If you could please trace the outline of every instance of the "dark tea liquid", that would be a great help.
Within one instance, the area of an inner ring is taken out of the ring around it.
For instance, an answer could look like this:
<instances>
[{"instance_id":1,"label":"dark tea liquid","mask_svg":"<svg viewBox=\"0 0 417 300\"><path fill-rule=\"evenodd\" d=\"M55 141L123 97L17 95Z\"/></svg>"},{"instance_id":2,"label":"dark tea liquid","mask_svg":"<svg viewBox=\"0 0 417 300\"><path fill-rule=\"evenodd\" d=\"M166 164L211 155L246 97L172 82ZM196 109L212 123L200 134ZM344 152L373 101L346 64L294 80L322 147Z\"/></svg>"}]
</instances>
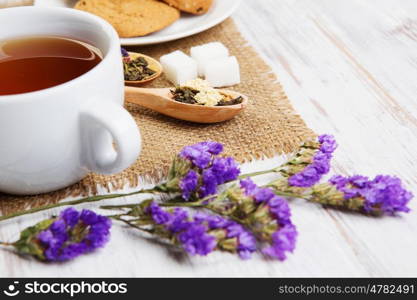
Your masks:
<instances>
[{"instance_id":1,"label":"dark tea liquid","mask_svg":"<svg viewBox=\"0 0 417 300\"><path fill-rule=\"evenodd\" d=\"M102 59L101 53L98 49L86 43L75 40L62 37L54 37L34 37L10 40L0 42L0 95L6 95L24 93L40 90L55 86L66 82L76 78L87 72L96 66Z\"/></svg>"}]
</instances>

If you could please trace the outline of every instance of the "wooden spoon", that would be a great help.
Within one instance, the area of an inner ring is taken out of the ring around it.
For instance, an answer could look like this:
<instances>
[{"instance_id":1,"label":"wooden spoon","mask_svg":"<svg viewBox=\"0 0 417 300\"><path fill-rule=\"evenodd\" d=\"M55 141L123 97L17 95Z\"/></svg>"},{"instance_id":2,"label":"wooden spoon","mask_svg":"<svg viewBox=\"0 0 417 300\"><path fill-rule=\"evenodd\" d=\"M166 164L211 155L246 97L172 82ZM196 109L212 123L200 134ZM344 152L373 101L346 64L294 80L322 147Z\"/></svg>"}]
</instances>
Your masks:
<instances>
[{"instance_id":1,"label":"wooden spoon","mask_svg":"<svg viewBox=\"0 0 417 300\"><path fill-rule=\"evenodd\" d=\"M232 119L234 117L238 114L247 106L248 100L247 96L230 90L219 90L224 94L229 95L234 99L240 96L243 98L243 102L239 104L227 106L215 106L211 107L207 106L183 103L173 100L173 96L171 92L171 88L145 88L125 87L125 100L153 110L165 115L167 115L179 119L199 123L217 123Z\"/></svg>"},{"instance_id":2,"label":"wooden spoon","mask_svg":"<svg viewBox=\"0 0 417 300\"><path fill-rule=\"evenodd\" d=\"M151 76L150 76L145 79L137 81L131 81L125 80L125 84L127 85L131 85L135 86L138 85L142 85L150 82L161 76L161 75L163 71L163 67L162 66L158 61L151 57L140 53L132 52L128 52L131 59L133 60L139 57L143 57L148 63L148 67L156 73Z\"/></svg>"}]
</instances>

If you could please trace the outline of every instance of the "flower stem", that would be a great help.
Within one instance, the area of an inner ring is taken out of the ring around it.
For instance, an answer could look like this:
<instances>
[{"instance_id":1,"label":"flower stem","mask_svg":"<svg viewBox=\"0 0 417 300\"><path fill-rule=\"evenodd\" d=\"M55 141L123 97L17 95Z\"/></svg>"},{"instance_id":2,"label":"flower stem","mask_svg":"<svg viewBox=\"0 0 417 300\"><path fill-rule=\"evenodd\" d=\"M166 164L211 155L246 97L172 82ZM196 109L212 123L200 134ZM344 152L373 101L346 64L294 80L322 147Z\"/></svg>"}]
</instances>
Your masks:
<instances>
[{"instance_id":1,"label":"flower stem","mask_svg":"<svg viewBox=\"0 0 417 300\"><path fill-rule=\"evenodd\" d=\"M116 215L112 216L106 216L113 219L124 223L129 226L144 232L152 234L153 232L154 231L149 229L143 228L134 224L128 220L123 219L122 216L124 215Z\"/></svg>"},{"instance_id":2,"label":"flower stem","mask_svg":"<svg viewBox=\"0 0 417 300\"><path fill-rule=\"evenodd\" d=\"M304 195L297 194L285 192L278 191L274 189L273 188L274 193L279 196L281 196L293 198L297 198L301 199L310 200L310 198L308 196Z\"/></svg>"},{"instance_id":3,"label":"flower stem","mask_svg":"<svg viewBox=\"0 0 417 300\"><path fill-rule=\"evenodd\" d=\"M13 246L13 243L4 242L0 241L0 245L7 246Z\"/></svg>"},{"instance_id":4,"label":"flower stem","mask_svg":"<svg viewBox=\"0 0 417 300\"><path fill-rule=\"evenodd\" d=\"M100 206L101 209L109 210L120 209L131 209L137 206L139 204L126 204L124 205L110 205Z\"/></svg>"},{"instance_id":5,"label":"flower stem","mask_svg":"<svg viewBox=\"0 0 417 300\"><path fill-rule=\"evenodd\" d=\"M181 207L198 208L206 208L206 205L202 204L203 203L193 202L166 202L164 203L160 203L160 206L165 207Z\"/></svg>"},{"instance_id":6,"label":"flower stem","mask_svg":"<svg viewBox=\"0 0 417 300\"><path fill-rule=\"evenodd\" d=\"M240 179L244 179L249 177L253 177L267 174L272 173L277 173L281 172L280 167L276 168L275 168L267 170L255 172L244 174L238 177Z\"/></svg>"},{"instance_id":7,"label":"flower stem","mask_svg":"<svg viewBox=\"0 0 417 300\"><path fill-rule=\"evenodd\" d=\"M20 216L26 215L59 207L77 205L87 203L96 202L104 200L117 198L135 195L139 194L160 193L154 189L148 189L146 190L142 190L130 193L120 194L113 194L96 196L88 197L76 200L71 201L67 201L38 207L24 211L18 212L4 216L0 216L0 222Z\"/></svg>"}]
</instances>

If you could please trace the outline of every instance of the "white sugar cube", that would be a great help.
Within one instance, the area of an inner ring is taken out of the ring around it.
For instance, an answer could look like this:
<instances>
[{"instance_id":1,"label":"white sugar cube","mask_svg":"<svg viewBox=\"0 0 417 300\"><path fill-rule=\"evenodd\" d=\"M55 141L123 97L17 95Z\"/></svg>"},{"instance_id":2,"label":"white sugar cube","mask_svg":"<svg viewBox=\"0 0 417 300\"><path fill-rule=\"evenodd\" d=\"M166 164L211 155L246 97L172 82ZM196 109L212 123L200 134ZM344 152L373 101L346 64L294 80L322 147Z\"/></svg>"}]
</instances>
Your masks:
<instances>
[{"instance_id":1,"label":"white sugar cube","mask_svg":"<svg viewBox=\"0 0 417 300\"><path fill-rule=\"evenodd\" d=\"M240 83L240 69L239 64L235 56L227 57L228 58L217 59L207 62L204 66L204 71L205 79L214 87L222 87L235 85Z\"/></svg>"},{"instance_id":2,"label":"white sugar cube","mask_svg":"<svg viewBox=\"0 0 417 300\"><path fill-rule=\"evenodd\" d=\"M229 56L229 51L222 43L218 42L208 43L203 45L192 47L190 51L191 53L191 57L197 61L198 67L199 76L203 76L204 74L203 66L207 61L212 60L216 58L225 58Z\"/></svg>"},{"instance_id":3,"label":"white sugar cube","mask_svg":"<svg viewBox=\"0 0 417 300\"><path fill-rule=\"evenodd\" d=\"M196 61L181 51L178 50L166 55L162 56L160 59L161 64L163 67L165 75L173 84L178 85L184 85L187 81L195 79L198 77L198 73Z\"/></svg>"}]
</instances>

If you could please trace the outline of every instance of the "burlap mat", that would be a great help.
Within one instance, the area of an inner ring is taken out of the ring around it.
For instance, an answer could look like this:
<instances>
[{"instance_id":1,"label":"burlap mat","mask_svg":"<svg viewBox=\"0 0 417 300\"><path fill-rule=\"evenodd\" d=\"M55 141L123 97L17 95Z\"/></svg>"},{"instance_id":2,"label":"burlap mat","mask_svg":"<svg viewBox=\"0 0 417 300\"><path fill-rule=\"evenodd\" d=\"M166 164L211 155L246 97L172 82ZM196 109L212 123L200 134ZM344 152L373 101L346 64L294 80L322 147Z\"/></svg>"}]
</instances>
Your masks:
<instances>
[{"instance_id":1,"label":"burlap mat","mask_svg":"<svg viewBox=\"0 0 417 300\"><path fill-rule=\"evenodd\" d=\"M221 124L209 125L194 124L170 118L132 104L126 104L127 108L134 117L141 131L143 139L143 149L140 157L134 165L122 173L111 176L106 176L91 174L77 184L56 192L42 195L27 197L19 197L7 195L0 195L0 213L5 214L55 202L69 196L79 196L96 193L99 186L104 187L108 190L119 189L128 184L132 186L140 186L141 179L158 181L164 173L172 158L183 146L205 140L212 140L224 143L226 147L226 154L231 155L241 162L272 156L293 151L302 141L313 134L300 117L296 115L276 77L267 65L247 43L238 31L233 21L229 19L212 29L200 34L180 40L159 45L129 48L134 51L141 52L156 58L164 54L178 49L188 52L190 47L213 41L219 41L225 44L238 59L241 66L242 84L233 88L249 96L250 105L243 113L232 120ZM152 83L151 87L166 87L171 85L163 77Z\"/></svg>"}]
</instances>

